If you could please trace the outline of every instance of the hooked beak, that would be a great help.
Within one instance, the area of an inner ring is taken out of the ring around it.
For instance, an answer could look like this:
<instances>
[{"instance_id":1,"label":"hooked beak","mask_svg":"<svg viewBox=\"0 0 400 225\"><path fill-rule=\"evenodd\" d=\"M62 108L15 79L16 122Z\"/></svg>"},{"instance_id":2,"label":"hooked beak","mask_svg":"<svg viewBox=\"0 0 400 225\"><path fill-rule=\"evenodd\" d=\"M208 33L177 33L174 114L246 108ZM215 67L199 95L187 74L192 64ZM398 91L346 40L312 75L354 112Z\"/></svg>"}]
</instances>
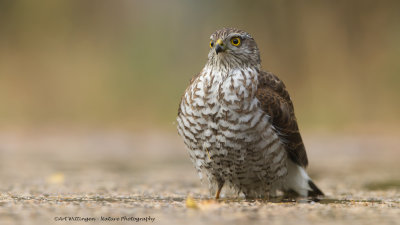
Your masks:
<instances>
[{"instance_id":1,"label":"hooked beak","mask_svg":"<svg viewBox=\"0 0 400 225\"><path fill-rule=\"evenodd\" d=\"M215 50L217 54L221 52L224 52L226 48L225 47L225 46L222 40L220 39L219 38L216 42Z\"/></svg>"}]
</instances>

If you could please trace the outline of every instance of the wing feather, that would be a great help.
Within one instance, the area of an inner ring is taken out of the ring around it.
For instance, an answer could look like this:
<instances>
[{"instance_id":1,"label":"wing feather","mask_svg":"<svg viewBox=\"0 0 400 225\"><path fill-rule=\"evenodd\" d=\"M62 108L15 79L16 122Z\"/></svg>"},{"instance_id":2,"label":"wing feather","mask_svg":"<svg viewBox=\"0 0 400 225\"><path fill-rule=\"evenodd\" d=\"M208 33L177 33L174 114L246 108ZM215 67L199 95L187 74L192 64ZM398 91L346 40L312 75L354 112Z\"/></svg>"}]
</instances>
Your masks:
<instances>
[{"instance_id":1,"label":"wing feather","mask_svg":"<svg viewBox=\"0 0 400 225\"><path fill-rule=\"evenodd\" d=\"M284 145L290 159L297 164L305 168L308 164L308 160L304 145L299 131L297 121L294 112L294 108L288 92L283 82L278 77L271 73L260 71L258 89L256 95L261 104L261 108L269 115L273 126L277 132L279 137Z\"/></svg>"}]
</instances>

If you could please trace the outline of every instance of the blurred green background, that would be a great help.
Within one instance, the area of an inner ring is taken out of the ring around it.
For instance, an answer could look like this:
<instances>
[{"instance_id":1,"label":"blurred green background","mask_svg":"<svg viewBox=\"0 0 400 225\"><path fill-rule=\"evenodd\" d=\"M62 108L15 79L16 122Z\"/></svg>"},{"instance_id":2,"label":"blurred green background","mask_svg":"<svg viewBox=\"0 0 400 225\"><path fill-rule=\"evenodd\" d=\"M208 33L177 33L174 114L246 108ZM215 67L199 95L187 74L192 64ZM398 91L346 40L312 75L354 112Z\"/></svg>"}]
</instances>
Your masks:
<instances>
[{"instance_id":1,"label":"blurred green background","mask_svg":"<svg viewBox=\"0 0 400 225\"><path fill-rule=\"evenodd\" d=\"M400 1L236 1L155 0L141 1L83 1L79 0L41 1L2 1L0 3L0 127L4 129L12 127L65 126L79 127L158 128L175 130L174 122L180 97L192 76L199 72L206 62L210 34L221 27L236 27L247 31L253 35L260 48L263 68L277 74L286 84L293 99L300 127L306 130L387 130L398 129L400 110Z\"/></svg>"}]
</instances>

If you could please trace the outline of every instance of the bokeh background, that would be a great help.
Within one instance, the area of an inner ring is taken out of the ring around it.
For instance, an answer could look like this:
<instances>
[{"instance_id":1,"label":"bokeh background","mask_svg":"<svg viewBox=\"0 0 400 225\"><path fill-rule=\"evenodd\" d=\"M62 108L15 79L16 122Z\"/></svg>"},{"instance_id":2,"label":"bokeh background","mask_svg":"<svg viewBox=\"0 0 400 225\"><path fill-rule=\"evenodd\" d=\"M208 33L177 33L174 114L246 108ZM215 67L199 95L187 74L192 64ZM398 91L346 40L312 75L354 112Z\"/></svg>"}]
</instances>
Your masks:
<instances>
[{"instance_id":1,"label":"bokeh background","mask_svg":"<svg viewBox=\"0 0 400 225\"><path fill-rule=\"evenodd\" d=\"M48 223L54 215L83 216L128 215L153 215L183 222L190 218L185 211L184 198L191 193L197 198L208 196L207 188L202 188L176 130L175 118L180 98L190 79L200 71L206 62L209 49L209 35L221 27L235 27L248 31L256 40L261 51L262 67L276 74L285 82L293 100L299 124L310 160L310 174L330 198L343 199L391 202L387 210L383 205L379 215L372 209L361 205L357 210L331 211L326 214L310 209L295 211L277 211L275 215L288 214L269 221L279 223L281 218L291 218L295 224L309 223L323 217L346 224L356 219L360 224L398 221L400 181L398 177L400 150L400 25L400 1L391 0L315 1L249 1L237 0L215 1L178 0L86 1L76 0L12 1L0 0L0 181L0 219L3 223L34 217L42 224ZM231 224L245 221L249 214L225 209L219 214L209 213L216 224L227 222ZM261 219L274 211L268 208L253 218ZM211 218L205 215L191 221L194 225ZM316 213L314 219L304 219L303 214ZM180 210L162 211L172 205ZM158 208L148 199L157 199Z\"/></svg>"},{"instance_id":2,"label":"bokeh background","mask_svg":"<svg viewBox=\"0 0 400 225\"><path fill-rule=\"evenodd\" d=\"M400 17L398 1L250 1L158 1L0 1L0 127L50 126L54 125L139 128L148 127L162 127L172 130L179 100L190 78L201 70L207 59L209 35L221 27L237 27L245 30L253 35L261 50L263 68L273 72L282 78L287 85L293 99L301 128L306 129L322 128L328 130L377 128L384 130L388 127L396 128L399 122L400 72Z\"/></svg>"}]
</instances>

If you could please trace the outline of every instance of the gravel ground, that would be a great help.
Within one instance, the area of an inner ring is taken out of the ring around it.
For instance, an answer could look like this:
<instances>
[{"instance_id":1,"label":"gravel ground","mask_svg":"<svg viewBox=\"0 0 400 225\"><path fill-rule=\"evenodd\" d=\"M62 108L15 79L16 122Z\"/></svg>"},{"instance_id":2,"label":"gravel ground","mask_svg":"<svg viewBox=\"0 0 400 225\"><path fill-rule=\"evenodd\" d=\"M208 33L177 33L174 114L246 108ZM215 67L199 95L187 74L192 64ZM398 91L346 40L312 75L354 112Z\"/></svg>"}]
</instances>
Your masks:
<instances>
[{"instance_id":1,"label":"gravel ground","mask_svg":"<svg viewBox=\"0 0 400 225\"><path fill-rule=\"evenodd\" d=\"M130 133L112 131L100 132L47 130L38 132L0 132L0 224L151 224L250 224L254 223L279 224L400 224L400 188L399 141L397 136L378 136L368 135L346 136L315 134L306 134L305 138L310 161L309 174L327 196L319 202L281 202L247 201L224 190L220 202L210 199L206 184L200 182L178 136L173 133L154 132Z\"/></svg>"}]
</instances>

